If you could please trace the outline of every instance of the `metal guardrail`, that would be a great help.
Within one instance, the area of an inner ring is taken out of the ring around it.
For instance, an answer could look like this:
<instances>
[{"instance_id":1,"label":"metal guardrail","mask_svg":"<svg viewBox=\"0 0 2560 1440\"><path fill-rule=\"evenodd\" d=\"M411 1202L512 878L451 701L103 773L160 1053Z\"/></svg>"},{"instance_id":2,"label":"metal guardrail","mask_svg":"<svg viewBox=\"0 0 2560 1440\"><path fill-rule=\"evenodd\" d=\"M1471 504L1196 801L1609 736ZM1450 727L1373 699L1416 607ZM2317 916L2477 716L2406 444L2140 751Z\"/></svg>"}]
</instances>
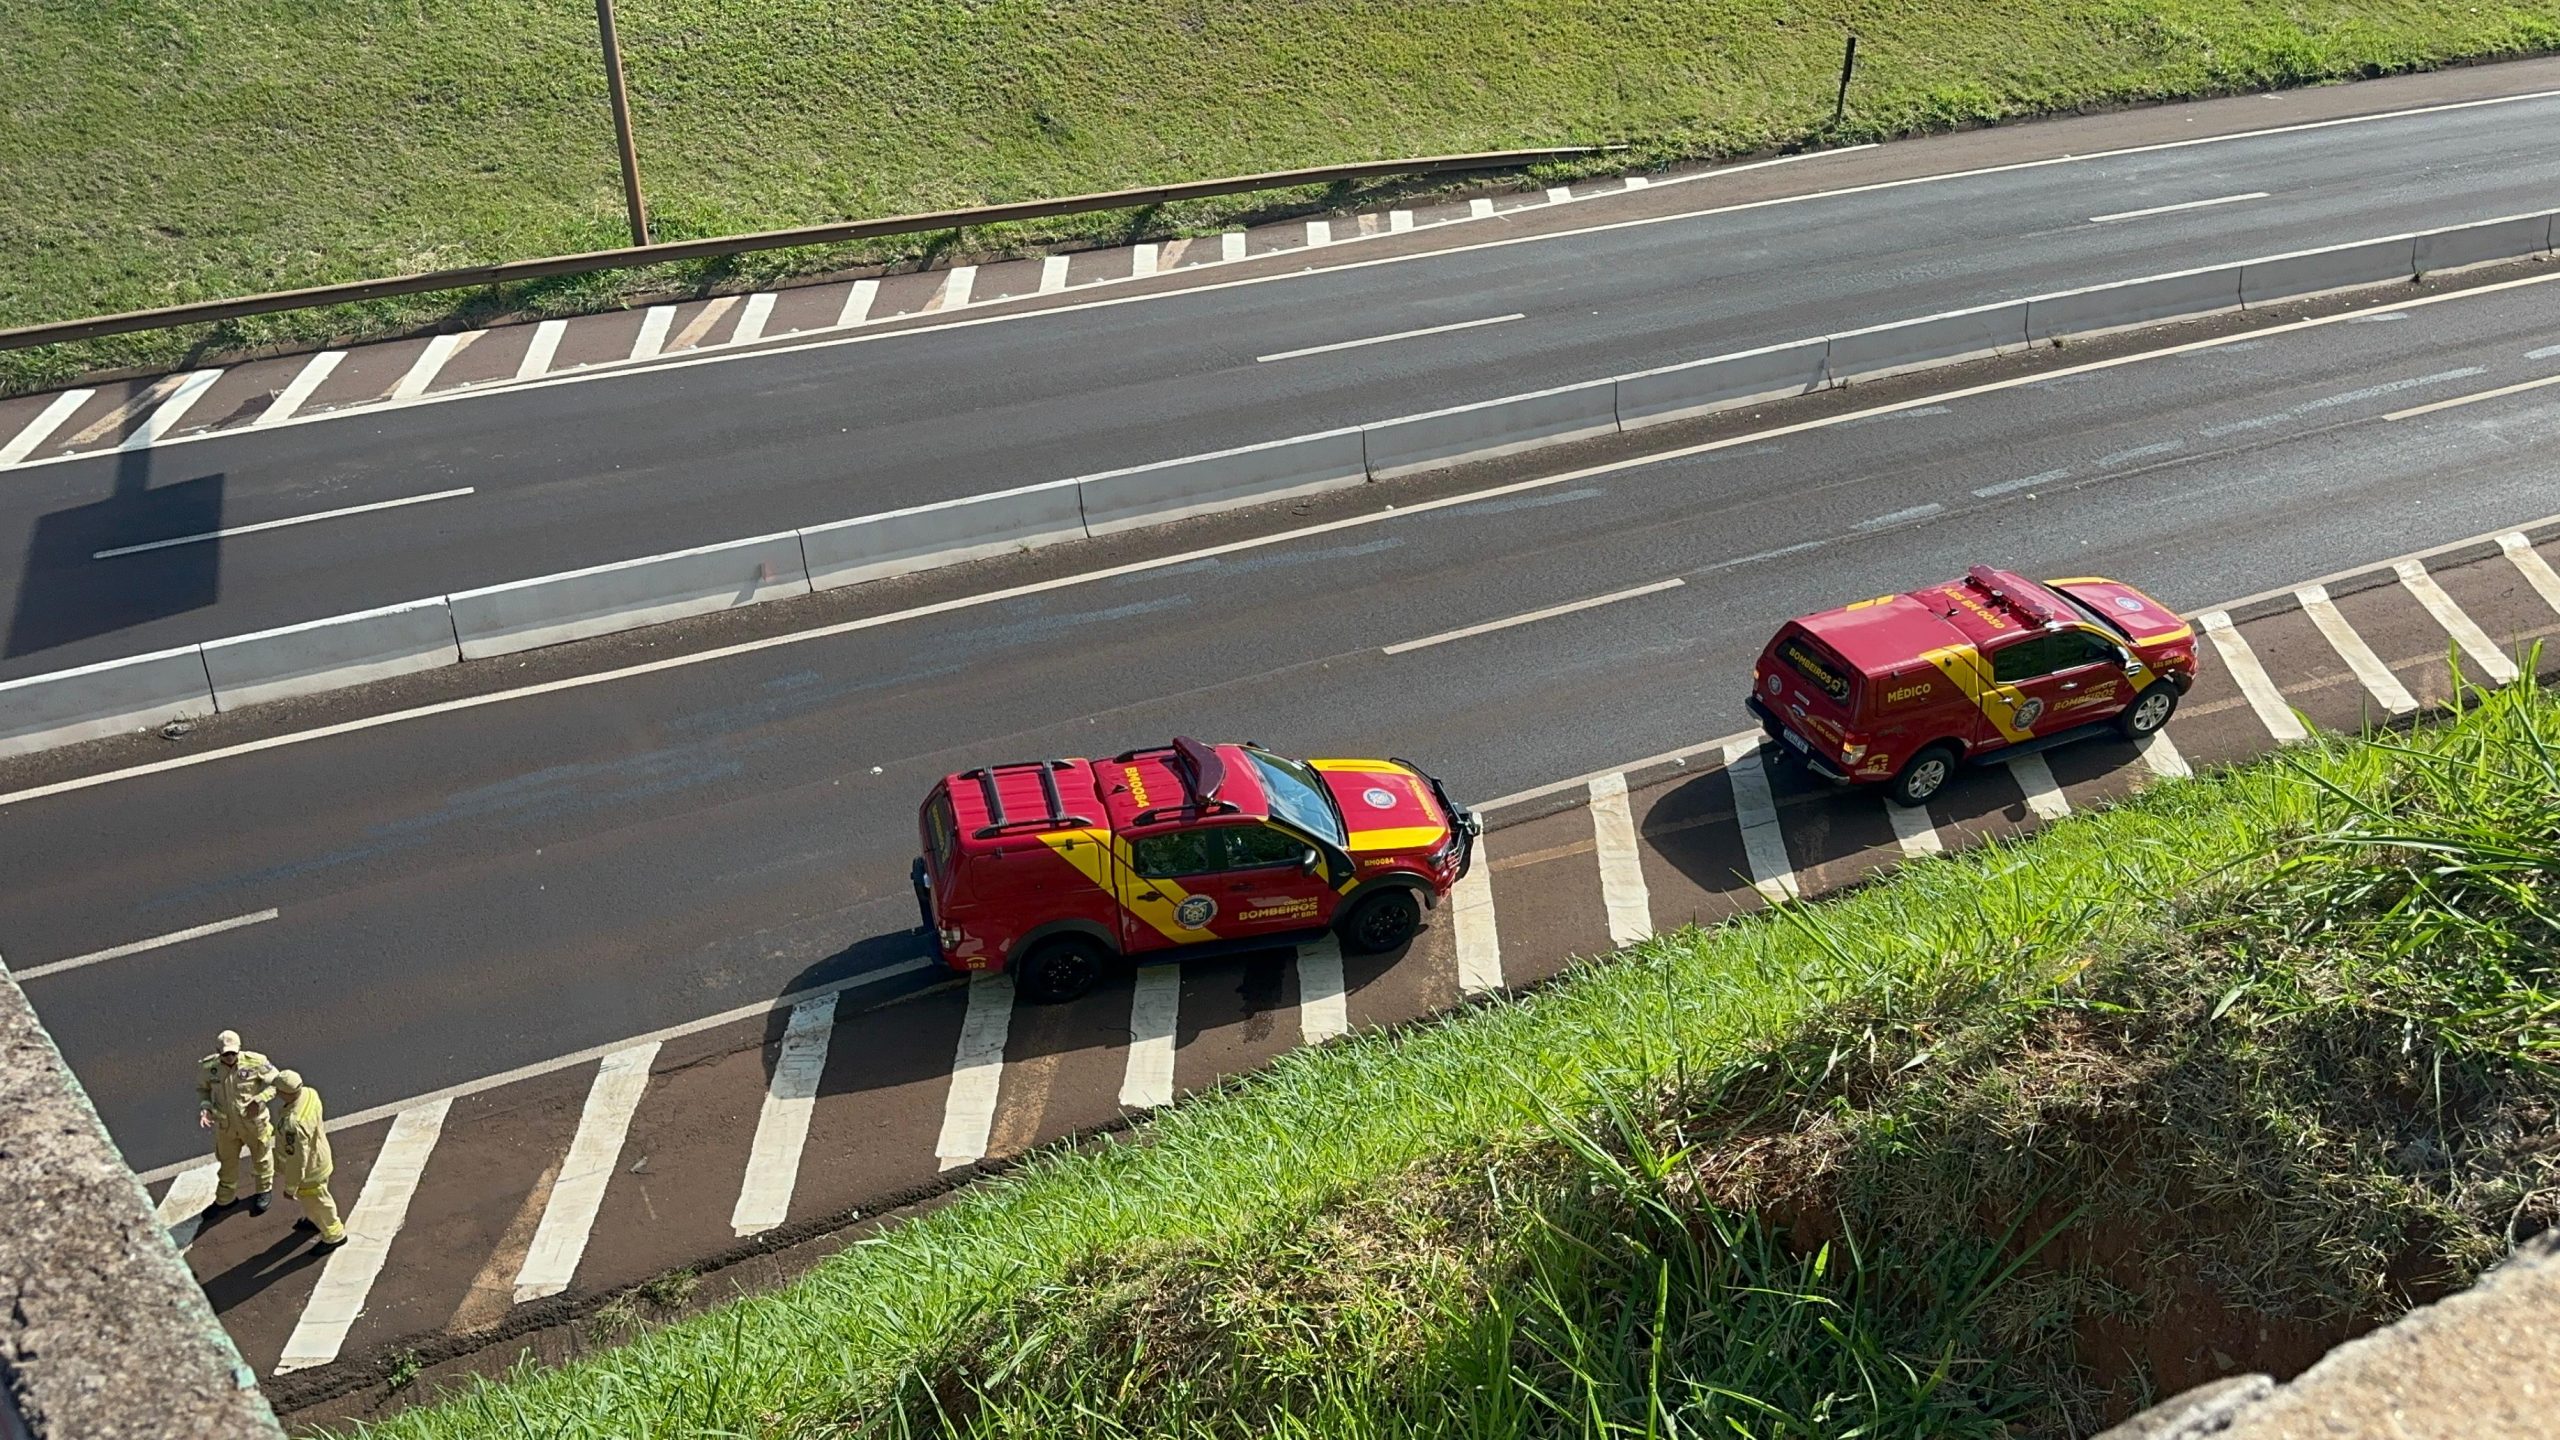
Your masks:
<instances>
[{"instance_id":1,"label":"metal guardrail","mask_svg":"<svg viewBox=\"0 0 2560 1440\"><path fill-rule=\"evenodd\" d=\"M473 266L204 302L0 330L1 351L286 311L767 250L963 228L1116 209L1130 209L1264 190L1378 177L1508 169L1624 148L1617 146L1571 146L1351 163L963 209L828 224Z\"/></svg>"}]
</instances>

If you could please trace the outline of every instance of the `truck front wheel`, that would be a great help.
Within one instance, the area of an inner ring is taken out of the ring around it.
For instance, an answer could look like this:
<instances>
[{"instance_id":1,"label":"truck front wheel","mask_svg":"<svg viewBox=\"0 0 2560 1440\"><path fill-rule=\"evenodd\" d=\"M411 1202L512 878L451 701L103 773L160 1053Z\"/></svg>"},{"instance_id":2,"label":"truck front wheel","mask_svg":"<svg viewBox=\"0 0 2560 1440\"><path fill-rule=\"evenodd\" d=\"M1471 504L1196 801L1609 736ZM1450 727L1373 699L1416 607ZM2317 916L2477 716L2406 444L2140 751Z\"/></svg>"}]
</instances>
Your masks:
<instances>
[{"instance_id":1,"label":"truck front wheel","mask_svg":"<svg viewBox=\"0 0 2560 1440\"><path fill-rule=\"evenodd\" d=\"M1377 891L1358 902L1341 921L1336 929L1345 949L1358 954L1373 954L1393 950L1409 942L1421 927L1421 909L1412 891L1398 886Z\"/></svg>"},{"instance_id":2,"label":"truck front wheel","mask_svg":"<svg viewBox=\"0 0 2560 1440\"><path fill-rule=\"evenodd\" d=\"M1107 956L1102 946L1086 936L1063 936L1043 943L1015 969L1018 994L1037 1003L1062 1003L1076 999L1091 990L1099 978Z\"/></svg>"}]
</instances>

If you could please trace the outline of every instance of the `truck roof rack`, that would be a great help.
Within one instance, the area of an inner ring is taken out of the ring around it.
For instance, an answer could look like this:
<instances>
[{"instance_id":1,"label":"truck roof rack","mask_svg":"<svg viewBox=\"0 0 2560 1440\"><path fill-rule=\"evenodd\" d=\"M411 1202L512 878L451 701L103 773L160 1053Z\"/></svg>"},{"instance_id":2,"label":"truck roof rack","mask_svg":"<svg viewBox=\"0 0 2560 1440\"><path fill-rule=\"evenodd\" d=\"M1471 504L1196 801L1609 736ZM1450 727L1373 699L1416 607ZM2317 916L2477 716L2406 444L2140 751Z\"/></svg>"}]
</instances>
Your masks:
<instances>
[{"instance_id":1,"label":"truck roof rack","mask_svg":"<svg viewBox=\"0 0 2560 1440\"><path fill-rule=\"evenodd\" d=\"M983 767L966 772L961 778L975 780L980 787L990 822L973 832L974 838L992 838L1012 829L1054 829L1072 827L1090 827L1094 822L1088 818L1067 813L1056 777L1057 771L1072 768L1074 762L1060 759L998 767ZM1008 817L1005 813L998 785L999 770L1017 770L1027 765L1037 767L1046 812L1037 816Z\"/></svg>"}]
</instances>

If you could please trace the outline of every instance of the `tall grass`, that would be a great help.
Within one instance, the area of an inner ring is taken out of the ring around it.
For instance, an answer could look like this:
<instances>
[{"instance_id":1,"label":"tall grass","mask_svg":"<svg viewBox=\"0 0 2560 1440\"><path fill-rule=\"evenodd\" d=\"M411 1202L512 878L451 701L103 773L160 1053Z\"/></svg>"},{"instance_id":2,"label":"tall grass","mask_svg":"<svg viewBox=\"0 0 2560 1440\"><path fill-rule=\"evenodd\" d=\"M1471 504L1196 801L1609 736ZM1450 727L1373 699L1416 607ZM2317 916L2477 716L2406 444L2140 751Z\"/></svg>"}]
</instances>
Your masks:
<instances>
[{"instance_id":1,"label":"tall grass","mask_svg":"<svg viewBox=\"0 0 2560 1440\"><path fill-rule=\"evenodd\" d=\"M793 1284L554 1371L528 1371L368 1428L379 1436L1266 1434L1319 1436L1980 1434L2079 1424L2107 1399L2084 1354L2094 1332L2173 1317L2200 1293L2316 1327L2363 1324L2409 1298L2411 1256L2429 1284L2459 1283L2499 1252L2502 1227L2545 1223L2552 1178L2529 1142L2551 1123L2553 880L2560 704L2524 685L2411 738L2325 742L1962 855L1919 863L1860 893L1655 940L1533 997L1287 1059L1226 1093L1173 1109L1128 1141L1048 1158L851 1248ZM2124 1264L2126 1244L2178 1256L2175 1276Z\"/></svg>"}]
</instances>

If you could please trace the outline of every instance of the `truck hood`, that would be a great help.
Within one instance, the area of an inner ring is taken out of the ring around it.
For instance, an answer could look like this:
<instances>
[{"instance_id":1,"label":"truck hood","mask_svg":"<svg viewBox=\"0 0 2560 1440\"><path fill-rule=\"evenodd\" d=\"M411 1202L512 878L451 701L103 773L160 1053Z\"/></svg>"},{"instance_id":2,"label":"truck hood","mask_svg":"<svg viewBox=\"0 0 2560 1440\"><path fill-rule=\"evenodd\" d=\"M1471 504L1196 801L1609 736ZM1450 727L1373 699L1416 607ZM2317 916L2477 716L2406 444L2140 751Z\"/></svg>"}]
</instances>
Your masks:
<instances>
[{"instance_id":1,"label":"truck hood","mask_svg":"<svg viewBox=\"0 0 2560 1440\"><path fill-rule=\"evenodd\" d=\"M2108 623L2124 631L2138 647L2186 638L2191 633L2189 623L2171 609L2131 586L2095 576L2047 582L2050 588L2062 591L2104 617Z\"/></svg>"},{"instance_id":2,"label":"truck hood","mask_svg":"<svg viewBox=\"0 0 2560 1440\"><path fill-rule=\"evenodd\" d=\"M1424 778L1410 768L1389 760L1315 760L1307 762L1320 773L1345 821L1349 850L1357 855L1393 851L1432 851L1450 836L1449 821Z\"/></svg>"}]
</instances>

